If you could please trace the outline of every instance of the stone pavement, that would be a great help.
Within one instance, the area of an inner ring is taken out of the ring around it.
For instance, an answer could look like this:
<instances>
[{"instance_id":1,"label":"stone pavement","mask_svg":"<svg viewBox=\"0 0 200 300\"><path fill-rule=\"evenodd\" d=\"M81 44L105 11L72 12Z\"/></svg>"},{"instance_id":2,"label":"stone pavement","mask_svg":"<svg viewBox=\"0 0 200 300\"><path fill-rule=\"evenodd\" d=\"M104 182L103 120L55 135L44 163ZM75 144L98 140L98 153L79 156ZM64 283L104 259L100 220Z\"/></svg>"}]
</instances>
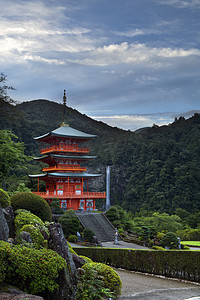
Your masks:
<instances>
[{"instance_id":1,"label":"stone pavement","mask_svg":"<svg viewBox=\"0 0 200 300\"><path fill-rule=\"evenodd\" d=\"M189 282L186 282L174 279L170 279L163 277L159 276L155 276L148 274L137 273L137 272L115 269L119 275L121 279L123 284L121 296L117 299L131 300L129 299L146 300L180 300L200 300L200 284L193 283Z\"/></svg>"},{"instance_id":2,"label":"stone pavement","mask_svg":"<svg viewBox=\"0 0 200 300\"><path fill-rule=\"evenodd\" d=\"M102 246L104 247L117 248L124 248L139 249L145 249L149 250L149 248L147 247L141 246L136 244L124 242L125 241L118 241L120 242L116 245L114 244L114 240L113 242L102 242Z\"/></svg>"}]
</instances>

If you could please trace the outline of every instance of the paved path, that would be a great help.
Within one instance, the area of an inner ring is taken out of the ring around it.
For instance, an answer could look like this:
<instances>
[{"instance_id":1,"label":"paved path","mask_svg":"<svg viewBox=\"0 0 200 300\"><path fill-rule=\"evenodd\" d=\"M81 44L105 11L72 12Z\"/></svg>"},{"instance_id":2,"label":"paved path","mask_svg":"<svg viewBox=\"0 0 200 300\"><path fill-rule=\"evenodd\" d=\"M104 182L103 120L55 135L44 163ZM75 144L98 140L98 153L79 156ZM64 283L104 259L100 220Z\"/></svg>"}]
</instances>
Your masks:
<instances>
[{"instance_id":1,"label":"paved path","mask_svg":"<svg viewBox=\"0 0 200 300\"><path fill-rule=\"evenodd\" d=\"M121 296L117 299L122 299L127 300L131 299L146 300L185 300L187 299L200 300L200 285L195 284L191 283L187 283L182 281L169 279L161 277L157 277L149 275L146 275L129 271L116 269L116 271L119 275L123 283L122 292ZM196 296L198 298L192 298Z\"/></svg>"},{"instance_id":2,"label":"paved path","mask_svg":"<svg viewBox=\"0 0 200 300\"><path fill-rule=\"evenodd\" d=\"M118 241L120 242L116 245L115 246L114 242L102 242L102 246L104 247L119 248L124 248L139 249L145 249L149 250L149 248L147 247L141 246L136 244L124 242L125 241Z\"/></svg>"},{"instance_id":3,"label":"paved path","mask_svg":"<svg viewBox=\"0 0 200 300\"><path fill-rule=\"evenodd\" d=\"M122 292L121 296L117 299L132 300L130 299L141 300L200 300L200 284L198 284L176 280L174 280L162 277L157 277L149 274L135 273L137 272L116 269L123 283ZM115 245L114 242L103 242L102 245L104 247L119 248L144 249L150 249L145 247L135 244L119 241L119 245ZM77 247L78 245L71 243L72 247ZM195 248L193 249L190 250L196 250Z\"/></svg>"}]
</instances>

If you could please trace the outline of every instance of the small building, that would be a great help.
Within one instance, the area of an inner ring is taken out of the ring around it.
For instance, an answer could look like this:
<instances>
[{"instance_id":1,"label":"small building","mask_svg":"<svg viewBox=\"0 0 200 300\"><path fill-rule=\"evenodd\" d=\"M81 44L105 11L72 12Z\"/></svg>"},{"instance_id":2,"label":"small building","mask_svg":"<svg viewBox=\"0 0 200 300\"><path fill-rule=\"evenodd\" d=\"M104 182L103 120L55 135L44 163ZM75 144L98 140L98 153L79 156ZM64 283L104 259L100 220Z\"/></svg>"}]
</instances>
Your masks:
<instances>
[{"instance_id":1,"label":"small building","mask_svg":"<svg viewBox=\"0 0 200 300\"><path fill-rule=\"evenodd\" d=\"M55 198L59 199L61 208L65 210L71 209L76 210L87 211L95 209L95 199L102 199L106 198L106 192L89 192L89 186L88 181L102 175L100 174L91 174L87 173L87 168L82 164L97 157L89 155L88 141L93 139L97 136L76 130L65 123L65 118L63 118L63 124L58 128L41 136L33 138L42 144L40 151L42 156L34 159L40 161L41 161L47 164L48 166L43 168L44 173L35 175L29 175L30 178L38 178L38 191L33 193L40 195L49 203ZM39 181L41 180L45 181L46 185L46 192L39 192ZM64 90L63 105L64 116L65 114L66 96Z\"/></svg>"}]
</instances>

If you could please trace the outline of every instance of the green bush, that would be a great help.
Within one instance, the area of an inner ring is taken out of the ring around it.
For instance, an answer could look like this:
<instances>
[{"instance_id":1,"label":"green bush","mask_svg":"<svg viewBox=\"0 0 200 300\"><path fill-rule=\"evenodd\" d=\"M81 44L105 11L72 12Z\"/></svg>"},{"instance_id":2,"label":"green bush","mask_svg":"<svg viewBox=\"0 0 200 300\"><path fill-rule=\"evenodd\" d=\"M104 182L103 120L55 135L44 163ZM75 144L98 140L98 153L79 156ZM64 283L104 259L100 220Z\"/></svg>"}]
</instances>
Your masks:
<instances>
[{"instance_id":1,"label":"green bush","mask_svg":"<svg viewBox=\"0 0 200 300\"><path fill-rule=\"evenodd\" d=\"M158 240L162 239L165 234L166 233L160 232L158 232L157 235L157 239L160 239Z\"/></svg>"},{"instance_id":2,"label":"green bush","mask_svg":"<svg viewBox=\"0 0 200 300\"><path fill-rule=\"evenodd\" d=\"M58 220L62 227L64 233L67 238L71 235L76 235L78 230L79 232L81 228L80 222L77 217L73 218L69 218L64 214L63 216L58 219Z\"/></svg>"},{"instance_id":3,"label":"green bush","mask_svg":"<svg viewBox=\"0 0 200 300\"><path fill-rule=\"evenodd\" d=\"M15 218L15 226L16 232L19 232L21 228L25 225L36 225L45 226L44 222L37 216L32 213L28 211L19 209L19 210L16 211L16 215L17 214Z\"/></svg>"},{"instance_id":4,"label":"green bush","mask_svg":"<svg viewBox=\"0 0 200 300\"><path fill-rule=\"evenodd\" d=\"M175 234L181 238L181 240L188 241L199 241L200 239L200 229L186 229L184 230L178 230Z\"/></svg>"},{"instance_id":5,"label":"green bush","mask_svg":"<svg viewBox=\"0 0 200 300\"><path fill-rule=\"evenodd\" d=\"M153 246L152 249L157 250L167 250L165 248L158 246Z\"/></svg>"},{"instance_id":6,"label":"green bush","mask_svg":"<svg viewBox=\"0 0 200 300\"><path fill-rule=\"evenodd\" d=\"M106 217L112 222L116 220L119 220L120 218L120 214L118 209L116 208L118 207L112 206L110 208L106 213Z\"/></svg>"},{"instance_id":7,"label":"green bush","mask_svg":"<svg viewBox=\"0 0 200 300\"><path fill-rule=\"evenodd\" d=\"M5 208L9 206L10 204L10 198L8 194L2 189L0 189L0 204L2 208Z\"/></svg>"},{"instance_id":8,"label":"green bush","mask_svg":"<svg viewBox=\"0 0 200 300\"><path fill-rule=\"evenodd\" d=\"M50 208L48 204L43 198L38 195L32 193L26 192L24 193L18 193L11 196L11 204L14 210L20 209L24 209L29 211L31 212L40 218L44 221L49 221L49 223L52 219L51 209Z\"/></svg>"},{"instance_id":9,"label":"green bush","mask_svg":"<svg viewBox=\"0 0 200 300\"><path fill-rule=\"evenodd\" d=\"M170 247L171 250L171 248L175 249L178 248L178 240L176 235L172 232L167 232L169 233L166 233L163 237L161 241L161 245L165 247Z\"/></svg>"},{"instance_id":10,"label":"green bush","mask_svg":"<svg viewBox=\"0 0 200 300\"><path fill-rule=\"evenodd\" d=\"M93 276L97 271L98 276L101 276L100 280L104 281L103 282L103 287L109 289L111 293L112 292L114 297L117 297L121 292L122 283L118 274L111 267L101 263L88 263L84 265L83 264L82 269L84 269L89 276Z\"/></svg>"},{"instance_id":11,"label":"green bush","mask_svg":"<svg viewBox=\"0 0 200 300\"><path fill-rule=\"evenodd\" d=\"M71 235L68 237L68 241L72 243L76 243L78 238L77 237L76 235Z\"/></svg>"},{"instance_id":12,"label":"green bush","mask_svg":"<svg viewBox=\"0 0 200 300\"><path fill-rule=\"evenodd\" d=\"M90 242L91 243L93 241L95 234L90 228L85 228L83 231L83 238L84 238L86 242Z\"/></svg>"},{"instance_id":13,"label":"green bush","mask_svg":"<svg viewBox=\"0 0 200 300\"><path fill-rule=\"evenodd\" d=\"M16 286L22 290L29 293L35 294L40 293L46 290L52 292L59 287L57 280L60 270L64 269L67 265L65 260L55 252L44 248L39 250L22 246L21 245L13 246L6 242L0 241L0 280L4 280L5 283L11 284Z\"/></svg>"},{"instance_id":14,"label":"green bush","mask_svg":"<svg viewBox=\"0 0 200 300\"><path fill-rule=\"evenodd\" d=\"M60 207L60 203L59 199L55 198L53 198L51 203L50 204L51 209L53 214L64 214L64 210Z\"/></svg>"},{"instance_id":15,"label":"green bush","mask_svg":"<svg viewBox=\"0 0 200 300\"><path fill-rule=\"evenodd\" d=\"M190 250L190 247L186 245L183 245L183 250Z\"/></svg>"},{"instance_id":16,"label":"green bush","mask_svg":"<svg viewBox=\"0 0 200 300\"><path fill-rule=\"evenodd\" d=\"M154 243L153 240L149 240L148 242L148 246L151 247L153 247Z\"/></svg>"}]
</instances>

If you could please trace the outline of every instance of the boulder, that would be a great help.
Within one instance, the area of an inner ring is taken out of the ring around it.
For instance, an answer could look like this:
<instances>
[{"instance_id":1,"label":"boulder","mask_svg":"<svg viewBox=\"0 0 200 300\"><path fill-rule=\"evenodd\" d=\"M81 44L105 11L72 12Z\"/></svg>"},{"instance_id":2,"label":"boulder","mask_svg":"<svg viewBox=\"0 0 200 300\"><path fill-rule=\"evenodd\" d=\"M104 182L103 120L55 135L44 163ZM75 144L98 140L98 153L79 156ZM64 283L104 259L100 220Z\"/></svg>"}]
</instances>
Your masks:
<instances>
[{"instance_id":1,"label":"boulder","mask_svg":"<svg viewBox=\"0 0 200 300\"><path fill-rule=\"evenodd\" d=\"M75 299L75 278L76 268L71 254L61 226L59 223L50 223L48 227L50 235L49 238L48 242L49 248L53 250L59 254L60 256L64 258L67 263L68 267L59 274L59 291L55 292L53 296L50 295L48 299L57 300L70 300Z\"/></svg>"},{"instance_id":2,"label":"boulder","mask_svg":"<svg viewBox=\"0 0 200 300\"><path fill-rule=\"evenodd\" d=\"M14 217L14 212L12 207L10 206L7 207L3 209L4 215L6 219L9 229L9 237L14 238L15 236L15 232Z\"/></svg>"},{"instance_id":3,"label":"boulder","mask_svg":"<svg viewBox=\"0 0 200 300\"><path fill-rule=\"evenodd\" d=\"M32 295L22 292L22 291L15 287L10 285L0 285L0 299L3 300L20 300L24 299L29 300L44 300L44 298L40 296Z\"/></svg>"},{"instance_id":4,"label":"boulder","mask_svg":"<svg viewBox=\"0 0 200 300\"><path fill-rule=\"evenodd\" d=\"M9 229L6 219L4 215L3 210L0 205L0 240L7 241L9 236Z\"/></svg>"},{"instance_id":5,"label":"boulder","mask_svg":"<svg viewBox=\"0 0 200 300\"><path fill-rule=\"evenodd\" d=\"M25 231L21 231L20 234L20 240L21 240L27 243L32 243L32 241L30 233L29 233Z\"/></svg>"}]
</instances>

